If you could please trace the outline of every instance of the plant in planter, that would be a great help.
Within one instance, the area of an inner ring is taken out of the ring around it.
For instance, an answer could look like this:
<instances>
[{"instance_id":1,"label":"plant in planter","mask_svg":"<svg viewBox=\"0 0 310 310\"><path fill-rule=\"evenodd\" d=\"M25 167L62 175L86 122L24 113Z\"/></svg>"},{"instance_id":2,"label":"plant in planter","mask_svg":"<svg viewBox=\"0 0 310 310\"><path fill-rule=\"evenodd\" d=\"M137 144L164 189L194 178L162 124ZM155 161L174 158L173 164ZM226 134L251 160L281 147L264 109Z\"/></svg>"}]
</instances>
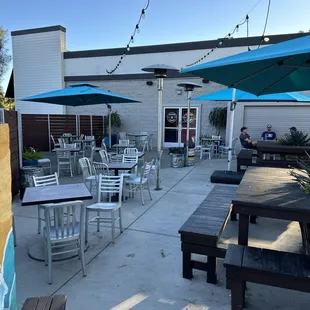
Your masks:
<instances>
[{"instance_id":1,"label":"plant in planter","mask_svg":"<svg viewBox=\"0 0 310 310\"><path fill-rule=\"evenodd\" d=\"M282 136L279 138L278 143L282 145L291 146L309 146L310 144L310 138L307 133L305 133L301 131L297 131L294 133L286 133Z\"/></svg>"},{"instance_id":2,"label":"plant in planter","mask_svg":"<svg viewBox=\"0 0 310 310\"><path fill-rule=\"evenodd\" d=\"M38 160L44 158L43 154L31 147L29 148L24 150L23 155L23 165L26 166L37 166L38 164Z\"/></svg>"},{"instance_id":3,"label":"plant in planter","mask_svg":"<svg viewBox=\"0 0 310 310\"><path fill-rule=\"evenodd\" d=\"M294 176L296 180L299 184L302 192L307 193L305 194L310 194L310 167L309 163L302 159L298 159L297 162L300 168L293 171L291 173L292 176ZM306 154L308 159L310 160L310 155L305 151Z\"/></svg>"},{"instance_id":4,"label":"plant in planter","mask_svg":"<svg viewBox=\"0 0 310 310\"><path fill-rule=\"evenodd\" d=\"M217 135L221 134L220 133L221 128L226 127L227 115L227 108L225 107L214 107L209 114L209 121L212 126L216 129Z\"/></svg>"},{"instance_id":5,"label":"plant in planter","mask_svg":"<svg viewBox=\"0 0 310 310\"><path fill-rule=\"evenodd\" d=\"M113 111L112 113L111 111L111 130L115 129L116 128L120 128L122 124L122 121L120 115L117 111ZM104 129L102 133L99 138L101 144L101 140L105 138L108 140L109 136L109 114L108 114L104 116ZM112 132L112 141L113 139L113 130ZM107 141L105 142L107 143Z\"/></svg>"}]
</instances>

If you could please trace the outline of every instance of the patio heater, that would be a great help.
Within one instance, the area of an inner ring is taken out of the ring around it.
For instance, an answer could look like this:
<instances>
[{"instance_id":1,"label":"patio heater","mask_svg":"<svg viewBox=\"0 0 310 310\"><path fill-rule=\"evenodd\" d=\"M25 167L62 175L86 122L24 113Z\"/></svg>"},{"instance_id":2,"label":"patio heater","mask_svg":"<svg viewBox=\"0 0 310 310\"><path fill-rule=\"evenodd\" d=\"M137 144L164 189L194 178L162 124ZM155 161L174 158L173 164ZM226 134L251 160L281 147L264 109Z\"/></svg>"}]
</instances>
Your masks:
<instances>
[{"instance_id":1,"label":"patio heater","mask_svg":"<svg viewBox=\"0 0 310 310\"><path fill-rule=\"evenodd\" d=\"M158 131L157 148L158 154L156 170L156 186L155 190L161 190L160 185L160 175L159 177L161 160L162 140L162 121L163 89L163 79L167 77L168 73L179 72L179 70L171 66L166 65L162 64L155 64L157 65L152 65L142 68L142 71L154 73L154 74L157 79L158 83Z\"/></svg>"},{"instance_id":2,"label":"patio heater","mask_svg":"<svg viewBox=\"0 0 310 310\"><path fill-rule=\"evenodd\" d=\"M108 124L109 128L108 126L109 130L109 148L111 149L112 144L111 141L112 137L111 130L112 132L111 123L111 114L112 108L110 104L107 104L108 110Z\"/></svg>"},{"instance_id":3,"label":"patio heater","mask_svg":"<svg viewBox=\"0 0 310 310\"><path fill-rule=\"evenodd\" d=\"M190 107L192 91L196 88L201 88L202 86L198 84L190 82L184 82L176 85L180 86L178 87L183 87L185 92L187 93L187 120L186 139L186 166L188 166L188 162L189 146L189 136L190 118Z\"/></svg>"}]
</instances>

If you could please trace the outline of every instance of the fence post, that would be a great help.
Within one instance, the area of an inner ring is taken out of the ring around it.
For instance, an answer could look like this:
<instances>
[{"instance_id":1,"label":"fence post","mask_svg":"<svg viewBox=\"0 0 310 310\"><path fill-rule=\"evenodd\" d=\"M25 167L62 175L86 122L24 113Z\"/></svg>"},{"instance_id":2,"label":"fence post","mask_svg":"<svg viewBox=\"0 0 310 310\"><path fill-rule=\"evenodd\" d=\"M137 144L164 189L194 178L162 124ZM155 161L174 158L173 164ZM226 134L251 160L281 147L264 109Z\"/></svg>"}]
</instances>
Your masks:
<instances>
[{"instance_id":1,"label":"fence post","mask_svg":"<svg viewBox=\"0 0 310 310\"><path fill-rule=\"evenodd\" d=\"M91 136L93 136L93 128L92 115L90 115L90 126Z\"/></svg>"},{"instance_id":2,"label":"fence post","mask_svg":"<svg viewBox=\"0 0 310 310\"><path fill-rule=\"evenodd\" d=\"M51 135L50 120L50 116L48 113L47 117L48 115L48 134L49 148L49 152L51 152Z\"/></svg>"},{"instance_id":3,"label":"fence post","mask_svg":"<svg viewBox=\"0 0 310 310\"><path fill-rule=\"evenodd\" d=\"M18 135L19 153L19 164L21 169L23 166L23 160L22 156L23 152L23 140L22 123L22 115L18 109L17 112L17 117Z\"/></svg>"}]
</instances>

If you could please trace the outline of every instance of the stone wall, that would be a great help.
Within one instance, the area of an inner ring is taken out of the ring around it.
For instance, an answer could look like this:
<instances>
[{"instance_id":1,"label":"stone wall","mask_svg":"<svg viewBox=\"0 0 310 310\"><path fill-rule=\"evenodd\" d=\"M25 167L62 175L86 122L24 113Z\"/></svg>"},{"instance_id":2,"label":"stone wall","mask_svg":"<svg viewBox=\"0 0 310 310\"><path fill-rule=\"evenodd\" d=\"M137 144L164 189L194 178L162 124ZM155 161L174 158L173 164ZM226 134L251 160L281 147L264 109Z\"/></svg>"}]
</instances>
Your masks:
<instances>
[{"instance_id":1,"label":"stone wall","mask_svg":"<svg viewBox=\"0 0 310 310\"><path fill-rule=\"evenodd\" d=\"M0 124L0 309L16 310L15 281L14 248L12 225L12 208L11 185L10 151L9 148L9 128L7 124Z\"/></svg>"}]
</instances>

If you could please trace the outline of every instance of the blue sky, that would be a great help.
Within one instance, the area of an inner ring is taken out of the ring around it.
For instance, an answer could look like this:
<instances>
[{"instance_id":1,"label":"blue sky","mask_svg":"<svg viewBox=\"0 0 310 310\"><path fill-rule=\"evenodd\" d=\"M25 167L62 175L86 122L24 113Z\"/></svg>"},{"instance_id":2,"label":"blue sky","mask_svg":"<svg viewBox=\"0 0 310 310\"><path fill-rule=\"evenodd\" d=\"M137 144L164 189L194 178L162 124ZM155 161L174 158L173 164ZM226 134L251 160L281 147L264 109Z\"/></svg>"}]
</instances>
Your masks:
<instances>
[{"instance_id":1,"label":"blue sky","mask_svg":"<svg viewBox=\"0 0 310 310\"><path fill-rule=\"evenodd\" d=\"M133 30L142 8L147 0L26 0L11 0L1 3L0 25L9 31L55 25L60 24L67 28L67 50L98 49L112 47L121 47L126 45ZM259 0L150 0L150 5L146 13L146 19L142 20L141 31L136 37L133 46L214 39L225 36ZM271 0L270 14L266 34L276 34L298 32L299 30L310 31L310 25L308 13L310 12L310 0ZM261 0L250 14L250 36L261 35L263 30L267 10L268 0ZM245 36L245 26L237 33L238 37ZM6 89L9 74L7 73L2 85ZM9 40L8 47L12 44Z\"/></svg>"}]
</instances>

